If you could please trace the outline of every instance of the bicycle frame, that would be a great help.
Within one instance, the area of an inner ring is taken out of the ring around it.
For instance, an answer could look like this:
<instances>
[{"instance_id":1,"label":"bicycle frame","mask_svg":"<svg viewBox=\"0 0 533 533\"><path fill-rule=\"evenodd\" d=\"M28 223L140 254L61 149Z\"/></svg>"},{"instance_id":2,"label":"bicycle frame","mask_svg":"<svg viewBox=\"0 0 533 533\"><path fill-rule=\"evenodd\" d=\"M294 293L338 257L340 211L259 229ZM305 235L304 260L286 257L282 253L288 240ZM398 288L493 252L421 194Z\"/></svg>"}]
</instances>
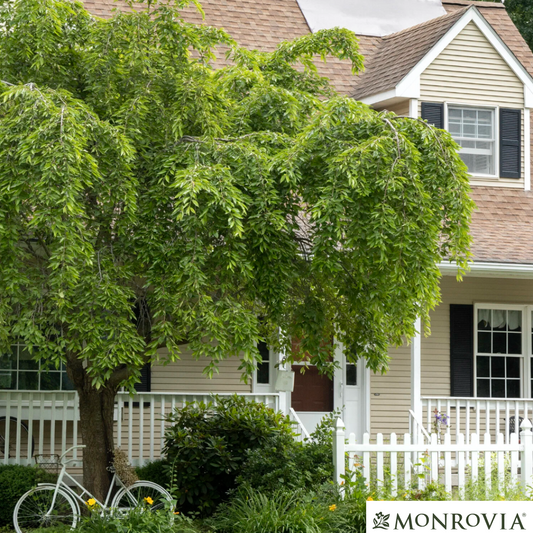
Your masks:
<instances>
[{"instance_id":1,"label":"bicycle frame","mask_svg":"<svg viewBox=\"0 0 533 533\"><path fill-rule=\"evenodd\" d=\"M85 448L85 445L78 445L70 448L63 454L61 456L59 460L61 462L62 466L56 485L50 508L47 513L47 515L51 514L54 507L59 488L61 488L71 496L86 506L88 499L94 499L96 503L102 511L108 511L114 486L118 481L118 485L124 487L124 485L118 476L114 473L106 498L105 503L102 503L66 471L67 466L78 461L77 459L71 459L63 462L63 458L71 451L78 448ZM62 480L66 478L67 479L81 490L81 495L79 495L68 485Z\"/></svg>"}]
</instances>

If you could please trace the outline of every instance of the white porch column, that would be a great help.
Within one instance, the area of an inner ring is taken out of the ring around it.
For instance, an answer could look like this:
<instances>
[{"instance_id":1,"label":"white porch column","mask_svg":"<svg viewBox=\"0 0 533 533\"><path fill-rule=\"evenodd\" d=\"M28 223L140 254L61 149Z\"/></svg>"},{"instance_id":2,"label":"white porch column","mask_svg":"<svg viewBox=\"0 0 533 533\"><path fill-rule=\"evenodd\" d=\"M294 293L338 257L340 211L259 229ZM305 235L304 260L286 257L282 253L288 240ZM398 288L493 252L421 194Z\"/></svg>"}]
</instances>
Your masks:
<instances>
[{"instance_id":1,"label":"white porch column","mask_svg":"<svg viewBox=\"0 0 533 533\"><path fill-rule=\"evenodd\" d=\"M421 381L421 319L417 318L415 325L416 332L411 341L411 409L415 415L417 420L422 421ZM416 424L413 424L412 429L413 444L417 444L420 431Z\"/></svg>"}]
</instances>

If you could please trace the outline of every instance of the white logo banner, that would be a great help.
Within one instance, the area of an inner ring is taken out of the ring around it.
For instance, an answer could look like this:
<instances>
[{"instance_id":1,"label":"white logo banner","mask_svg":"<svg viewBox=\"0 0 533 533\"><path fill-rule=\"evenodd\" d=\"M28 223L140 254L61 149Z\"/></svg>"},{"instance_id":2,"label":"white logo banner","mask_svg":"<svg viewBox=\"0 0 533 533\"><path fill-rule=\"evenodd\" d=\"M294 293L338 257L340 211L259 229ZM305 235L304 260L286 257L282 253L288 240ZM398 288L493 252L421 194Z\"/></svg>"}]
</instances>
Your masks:
<instances>
[{"instance_id":1,"label":"white logo banner","mask_svg":"<svg viewBox=\"0 0 533 533\"><path fill-rule=\"evenodd\" d=\"M368 501L366 505L366 533L377 533L385 531L436 532L445 531L483 533L522 531L533 533L533 502L477 501L422 502L388 501Z\"/></svg>"}]
</instances>

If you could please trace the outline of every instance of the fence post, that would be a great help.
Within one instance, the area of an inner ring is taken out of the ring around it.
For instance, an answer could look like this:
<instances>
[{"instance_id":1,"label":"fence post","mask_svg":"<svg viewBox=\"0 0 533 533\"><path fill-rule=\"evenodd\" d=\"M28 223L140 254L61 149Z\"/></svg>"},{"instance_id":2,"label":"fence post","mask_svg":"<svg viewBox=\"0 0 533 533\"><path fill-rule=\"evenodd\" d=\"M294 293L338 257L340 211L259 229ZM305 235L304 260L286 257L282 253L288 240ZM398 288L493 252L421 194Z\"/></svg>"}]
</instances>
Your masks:
<instances>
[{"instance_id":1,"label":"fence post","mask_svg":"<svg viewBox=\"0 0 533 533\"><path fill-rule=\"evenodd\" d=\"M521 444L523 444L524 448L521 455L521 483L525 490L526 489L531 479L533 472L533 441L532 424L526 417L521 425L521 433L520 431Z\"/></svg>"},{"instance_id":2,"label":"fence post","mask_svg":"<svg viewBox=\"0 0 533 533\"><path fill-rule=\"evenodd\" d=\"M337 417L335 424L335 429L333 441L333 452L334 474L334 481L340 486L343 480L341 476L345 476L345 426L341 419Z\"/></svg>"}]
</instances>

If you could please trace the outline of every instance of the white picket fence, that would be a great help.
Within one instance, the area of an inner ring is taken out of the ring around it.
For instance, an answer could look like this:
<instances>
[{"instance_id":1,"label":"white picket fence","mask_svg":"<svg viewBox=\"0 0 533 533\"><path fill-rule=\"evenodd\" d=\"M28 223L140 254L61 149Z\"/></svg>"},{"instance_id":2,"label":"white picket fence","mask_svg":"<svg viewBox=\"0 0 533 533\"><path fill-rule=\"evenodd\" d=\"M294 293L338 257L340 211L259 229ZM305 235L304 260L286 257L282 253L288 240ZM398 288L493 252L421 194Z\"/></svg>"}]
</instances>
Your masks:
<instances>
[{"instance_id":1,"label":"white picket fence","mask_svg":"<svg viewBox=\"0 0 533 533\"><path fill-rule=\"evenodd\" d=\"M459 434L456 443L451 444L451 437L448 433L443 436L443 442L439 444L437 434L431 434L431 442L427 443L412 444L410 434L404 434L402 443L398 442L396 434L390 434L390 443L384 443L383 434L377 434L376 443L370 443L370 436L366 433L361 444L355 443L355 434L350 434L347 444L343 421L337 418L333 444L334 470L334 480L341 486L346 478L346 455L348 455L348 472L354 472L356 468L360 468L366 483L375 483L378 488L383 487L387 473L392 495L397 495L401 478L403 487L409 487L413 481L422 489L425 485L427 476L419 474L427 473L430 480L444 482L446 491L450 492L452 487L465 488L467 472L473 481L479 479L480 457L487 468L483 468L486 491L491 488L493 464L492 455L496 456L496 467L498 479L503 480L506 474L515 482L519 481L524 488L531 484L533 473L533 440L532 425L527 418L523 421L520 434L520 442L516 433L511 434L510 443L506 443L503 434L499 434L495 443L491 442L491 435L486 432L481 443L478 434L471 434L467 444L464 434Z\"/></svg>"}]
</instances>

